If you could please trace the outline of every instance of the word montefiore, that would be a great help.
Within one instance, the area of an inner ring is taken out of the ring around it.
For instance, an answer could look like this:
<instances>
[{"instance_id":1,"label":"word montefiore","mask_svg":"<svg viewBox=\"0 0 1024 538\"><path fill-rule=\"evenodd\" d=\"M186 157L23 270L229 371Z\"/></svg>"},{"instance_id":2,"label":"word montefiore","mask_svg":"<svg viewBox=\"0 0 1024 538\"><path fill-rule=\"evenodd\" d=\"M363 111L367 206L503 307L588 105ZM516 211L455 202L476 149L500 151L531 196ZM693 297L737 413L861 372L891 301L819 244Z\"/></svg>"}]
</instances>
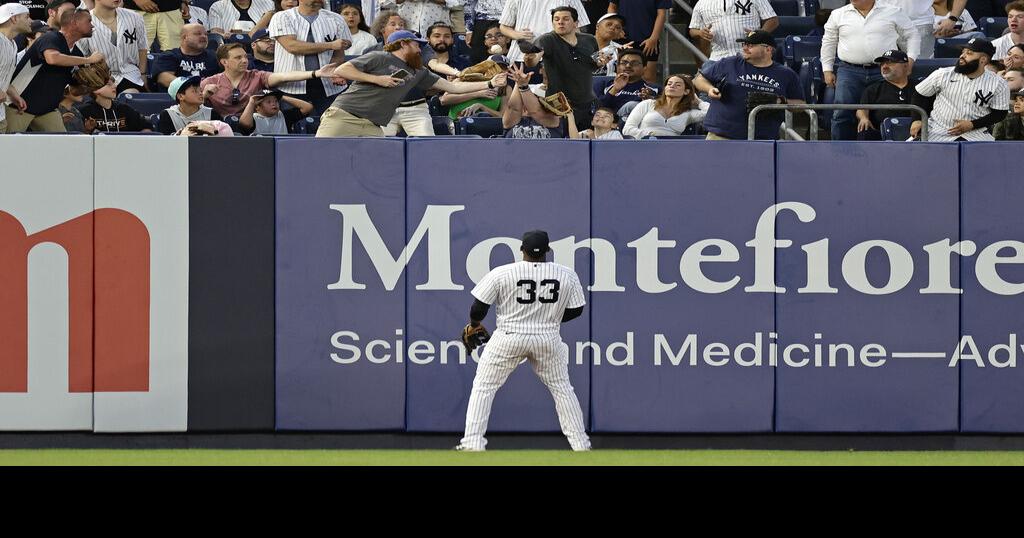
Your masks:
<instances>
[{"instance_id":1,"label":"word montefiore","mask_svg":"<svg viewBox=\"0 0 1024 538\"><path fill-rule=\"evenodd\" d=\"M917 270L911 252L921 248L927 255L927 285L917 290L920 294L960 294L964 291L955 285L951 268L962 259L972 258L976 279L983 288L994 294L1011 296L1024 293L1024 283L1007 281L999 274L999 265L1024 264L1024 242L1003 239L983 246L971 240L954 241L945 237L924 245L905 245L879 238L858 243L838 257L830 249L829 238L823 238L799 246L805 261L807 280L795 292L799 294L836 294L839 290L829 276L829 263L839 263L844 284L854 291L870 295L887 295L906 289ZM739 276L714 279L705 274L705 267L741 262L741 248L727 239L707 238L681 248L675 240L660 237L657 226L625 245L636 252L636 289L643 293L656 294L670 292L682 284L700 293L721 294L740 287L746 293L788 293L787 289L776 284L776 250L794 248L793 241L776 236L776 219L795 217L801 223L813 223L818 213L807 203L792 201L770 205L758 218L751 239L743 244L753 261L753 281L744 283ZM359 239L386 290L394 290L408 263L424 245L428 271L425 281L414 283L416 290L465 290L465 286L453 280L451 248L451 222L453 215L466 209L464 205L429 205L407 243L395 256L382 238L365 205L330 204L330 209L341 215L342 245L338 280L326 286L331 290L366 290L367 282L357 282L353 273L354 242ZM594 259L591 292L624 292L628 289L619 282L616 273L617 246L604 239L569 236L552 242L553 261L573 268L578 249L589 249ZM471 248L465 260L465 272L475 284L491 269L489 261L492 251L500 246L509 249L516 260L521 240L511 237L495 237L482 240ZM888 259L889 273L883 286L870 282L867 273L867 257L873 252ZM659 258L670 255L678 258L678 275L659 275Z\"/></svg>"}]
</instances>

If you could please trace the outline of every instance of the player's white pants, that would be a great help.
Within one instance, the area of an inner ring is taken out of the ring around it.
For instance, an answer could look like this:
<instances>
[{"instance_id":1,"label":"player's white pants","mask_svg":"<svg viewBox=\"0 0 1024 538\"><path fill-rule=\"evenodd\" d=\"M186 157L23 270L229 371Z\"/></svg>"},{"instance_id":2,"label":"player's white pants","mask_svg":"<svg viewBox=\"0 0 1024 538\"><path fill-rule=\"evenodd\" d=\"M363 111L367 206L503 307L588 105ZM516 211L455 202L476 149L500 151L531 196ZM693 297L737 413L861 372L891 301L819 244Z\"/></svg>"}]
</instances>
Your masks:
<instances>
[{"instance_id":1,"label":"player's white pants","mask_svg":"<svg viewBox=\"0 0 1024 538\"><path fill-rule=\"evenodd\" d=\"M395 136L401 126L405 131L407 136L434 136L432 121L427 103L422 103L418 105L397 108L394 115L388 125L382 127L385 136Z\"/></svg>"},{"instance_id":2,"label":"player's white pants","mask_svg":"<svg viewBox=\"0 0 1024 538\"><path fill-rule=\"evenodd\" d=\"M573 450L586 450L590 448L590 441L585 431L585 423L581 408L570 382L568 372L568 347L557 333L544 335L509 334L496 330L487 344L478 365L467 410L465 435L461 442L464 447L475 449L484 449L487 443L485 435L493 401L496 393L524 358L529 361L535 373L551 392L562 431L567 438Z\"/></svg>"}]
</instances>

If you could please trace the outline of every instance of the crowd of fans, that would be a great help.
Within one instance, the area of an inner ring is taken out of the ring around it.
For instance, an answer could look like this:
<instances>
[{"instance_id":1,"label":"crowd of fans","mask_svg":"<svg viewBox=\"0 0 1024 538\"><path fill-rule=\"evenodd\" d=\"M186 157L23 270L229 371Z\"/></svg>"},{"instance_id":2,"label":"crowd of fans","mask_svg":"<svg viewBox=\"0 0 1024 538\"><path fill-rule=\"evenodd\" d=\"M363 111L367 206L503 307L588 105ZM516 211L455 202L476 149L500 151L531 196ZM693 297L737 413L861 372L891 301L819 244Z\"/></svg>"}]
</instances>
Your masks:
<instances>
[{"instance_id":1,"label":"crowd of fans","mask_svg":"<svg viewBox=\"0 0 1024 538\"><path fill-rule=\"evenodd\" d=\"M659 44L673 4L671 0L332 0L217 0L206 11L183 0L49 0L5 0L0 11L0 132L154 132L183 135L281 135L299 131L320 136L433 136L439 119L454 123L469 117L500 124L500 134L510 138L575 138L612 139L701 135L710 140L746 139L749 111L758 104L805 103L805 85L791 67L779 62L775 32L780 20L770 0L696 0L689 24L689 37L709 55L694 75L677 74L657 81ZM817 11L811 38L820 39L821 78L836 104L917 105L928 112L928 140L1024 140L1024 0L1006 2L1007 32L991 41L980 31L966 0L851 0L848 4ZM911 110L864 109L835 111L830 133L833 140L880 140L886 120L912 115ZM914 61L934 56L937 38L957 38L963 49L954 66L935 69L922 80L911 79ZM103 87L86 87L74 77L75 69L103 60L112 75ZM760 113L754 131L758 139L777 139L782 113ZM141 115L132 105L150 97L142 94L165 95L162 111ZM918 136L923 127L918 120L910 126L910 135Z\"/></svg>"}]
</instances>

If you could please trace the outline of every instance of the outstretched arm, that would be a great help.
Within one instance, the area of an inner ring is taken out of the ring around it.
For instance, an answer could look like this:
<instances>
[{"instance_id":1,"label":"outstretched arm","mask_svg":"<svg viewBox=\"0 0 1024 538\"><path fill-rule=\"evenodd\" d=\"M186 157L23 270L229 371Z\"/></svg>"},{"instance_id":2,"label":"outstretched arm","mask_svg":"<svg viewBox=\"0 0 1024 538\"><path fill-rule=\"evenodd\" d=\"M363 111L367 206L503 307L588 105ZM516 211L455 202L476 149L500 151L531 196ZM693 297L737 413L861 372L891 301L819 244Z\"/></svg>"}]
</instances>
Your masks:
<instances>
[{"instance_id":1,"label":"outstretched arm","mask_svg":"<svg viewBox=\"0 0 1024 538\"><path fill-rule=\"evenodd\" d=\"M478 326L482 320L486 317L490 305L484 303L477 299L475 299L470 311L470 325L474 326Z\"/></svg>"}]
</instances>

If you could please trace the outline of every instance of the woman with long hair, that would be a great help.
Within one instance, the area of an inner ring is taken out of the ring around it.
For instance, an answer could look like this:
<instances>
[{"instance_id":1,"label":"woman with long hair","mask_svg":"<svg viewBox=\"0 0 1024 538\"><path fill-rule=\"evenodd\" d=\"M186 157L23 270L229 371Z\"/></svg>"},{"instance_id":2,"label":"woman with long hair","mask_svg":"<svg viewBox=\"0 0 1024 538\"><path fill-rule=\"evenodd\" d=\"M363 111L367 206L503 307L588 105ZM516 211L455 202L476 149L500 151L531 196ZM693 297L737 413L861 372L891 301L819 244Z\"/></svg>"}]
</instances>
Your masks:
<instances>
[{"instance_id":1,"label":"woman with long hair","mask_svg":"<svg viewBox=\"0 0 1024 538\"><path fill-rule=\"evenodd\" d=\"M710 105L698 99L692 79L689 75L671 75L664 81L664 90L657 98L641 101L631 112L622 131L623 135L632 136L638 139L648 136L679 136L691 124L702 122Z\"/></svg>"},{"instance_id":2,"label":"woman with long hair","mask_svg":"<svg viewBox=\"0 0 1024 538\"><path fill-rule=\"evenodd\" d=\"M339 11L339 12L345 20L352 37L352 46L344 52L349 56L357 56L362 54L368 49L374 47L377 43L376 38L370 33L370 29L365 20L361 7L354 4L344 4Z\"/></svg>"},{"instance_id":3,"label":"woman with long hair","mask_svg":"<svg viewBox=\"0 0 1024 538\"><path fill-rule=\"evenodd\" d=\"M250 39L259 29L268 29L270 21L274 14L296 7L299 3L298 0L274 0L274 10L264 13L254 27L249 33Z\"/></svg>"}]
</instances>

